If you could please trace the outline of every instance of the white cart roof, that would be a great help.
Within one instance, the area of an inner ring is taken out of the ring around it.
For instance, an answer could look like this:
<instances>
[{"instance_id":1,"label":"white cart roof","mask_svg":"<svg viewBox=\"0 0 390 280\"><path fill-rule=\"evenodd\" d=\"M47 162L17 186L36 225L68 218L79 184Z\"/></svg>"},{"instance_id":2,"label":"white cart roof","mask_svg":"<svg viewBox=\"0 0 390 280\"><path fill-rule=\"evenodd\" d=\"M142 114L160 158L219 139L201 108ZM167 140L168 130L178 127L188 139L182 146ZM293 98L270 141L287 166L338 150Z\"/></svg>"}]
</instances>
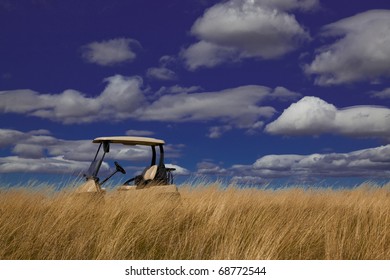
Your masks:
<instances>
[{"instance_id":1,"label":"white cart roof","mask_svg":"<svg viewBox=\"0 0 390 280\"><path fill-rule=\"evenodd\" d=\"M124 136L115 136L111 137L103 137L95 138L92 143L101 143L107 141L111 143L118 143L126 145L145 145L149 146L162 145L166 143L162 140L153 138L142 137Z\"/></svg>"}]
</instances>

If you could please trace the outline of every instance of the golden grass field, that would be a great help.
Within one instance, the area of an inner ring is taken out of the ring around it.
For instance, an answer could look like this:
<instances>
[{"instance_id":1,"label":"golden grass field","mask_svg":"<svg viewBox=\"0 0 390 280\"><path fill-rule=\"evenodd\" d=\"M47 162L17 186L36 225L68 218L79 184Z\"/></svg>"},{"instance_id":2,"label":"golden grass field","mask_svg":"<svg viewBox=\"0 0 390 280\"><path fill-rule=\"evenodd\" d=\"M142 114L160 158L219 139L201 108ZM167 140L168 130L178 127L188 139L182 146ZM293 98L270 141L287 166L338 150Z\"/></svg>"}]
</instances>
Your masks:
<instances>
[{"instance_id":1,"label":"golden grass field","mask_svg":"<svg viewBox=\"0 0 390 280\"><path fill-rule=\"evenodd\" d=\"M43 189L23 188L9 188L0 191L0 259L159 259L270 259L274 260L329 259L390 259L390 185L378 186L368 184L345 190L288 188L278 190L242 189L231 187L224 189L217 183L204 186L183 186L179 188L181 195L181 201L146 196L138 192L126 193L113 191L107 193L103 199L91 199L74 196L69 189L58 192Z\"/></svg>"}]
</instances>

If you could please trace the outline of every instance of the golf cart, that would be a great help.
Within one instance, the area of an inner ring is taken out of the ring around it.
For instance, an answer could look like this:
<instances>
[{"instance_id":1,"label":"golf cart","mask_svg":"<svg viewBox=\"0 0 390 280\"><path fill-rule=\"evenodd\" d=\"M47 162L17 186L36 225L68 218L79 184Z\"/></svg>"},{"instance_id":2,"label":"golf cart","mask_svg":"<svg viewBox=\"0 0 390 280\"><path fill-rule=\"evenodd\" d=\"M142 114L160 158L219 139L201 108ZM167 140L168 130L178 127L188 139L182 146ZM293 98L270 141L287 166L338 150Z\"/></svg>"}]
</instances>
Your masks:
<instances>
[{"instance_id":1,"label":"golf cart","mask_svg":"<svg viewBox=\"0 0 390 280\"><path fill-rule=\"evenodd\" d=\"M141 174L129 179L118 188L119 191L153 190L158 192L167 193L178 193L176 185L173 184L173 178L172 171L176 170L173 168L167 168L164 163L164 150L163 145L166 143L162 140L152 138L140 137L121 136L117 137L100 137L93 140L93 144L98 142L99 146L95 156L85 176L87 181L77 189L77 193L90 193L101 194L105 192L105 189L101 187L105 183L113 176L117 173L127 174L125 170L119 163L115 161L115 171L102 181L99 180L98 174L106 154L110 152L110 144L119 144L135 146L135 145L150 146L152 151L152 158L149 166L147 166ZM159 152L159 159L157 163L157 149Z\"/></svg>"}]
</instances>

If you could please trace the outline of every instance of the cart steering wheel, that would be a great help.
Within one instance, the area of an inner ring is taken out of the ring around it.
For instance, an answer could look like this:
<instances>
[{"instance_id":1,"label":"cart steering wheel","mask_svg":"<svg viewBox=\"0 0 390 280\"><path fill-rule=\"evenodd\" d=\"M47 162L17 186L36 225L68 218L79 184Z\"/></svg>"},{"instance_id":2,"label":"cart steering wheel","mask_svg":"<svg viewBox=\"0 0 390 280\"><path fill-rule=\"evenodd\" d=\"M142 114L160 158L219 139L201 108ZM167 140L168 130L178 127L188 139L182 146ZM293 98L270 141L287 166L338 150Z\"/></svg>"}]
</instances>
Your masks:
<instances>
[{"instance_id":1,"label":"cart steering wheel","mask_svg":"<svg viewBox=\"0 0 390 280\"><path fill-rule=\"evenodd\" d=\"M115 161L114 163L116 167L116 170L124 174L126 174L126 173L125 169L121 166L120 166L118 162Z\"/></svg>"}]
</instances>

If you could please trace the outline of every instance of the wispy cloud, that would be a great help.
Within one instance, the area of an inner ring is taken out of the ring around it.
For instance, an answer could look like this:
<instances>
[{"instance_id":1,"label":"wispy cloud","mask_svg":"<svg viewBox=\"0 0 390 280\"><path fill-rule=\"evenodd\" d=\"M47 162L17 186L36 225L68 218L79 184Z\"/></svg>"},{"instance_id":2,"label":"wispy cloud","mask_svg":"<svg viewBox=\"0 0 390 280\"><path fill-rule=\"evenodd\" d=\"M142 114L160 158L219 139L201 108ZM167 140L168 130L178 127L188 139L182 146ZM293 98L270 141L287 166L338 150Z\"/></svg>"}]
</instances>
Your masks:
<instances>
[{"instance_id":1,"label":"wispy cloud","mask_svg":"<svg viewBox=\"0 0 390 280\"><path fill-rule=\"evenodd\" d=\"M252 1L254 5L257 5L266 7L276 9L283 11L298 10L307 12L308 11L313 11L317 10L320 6L320 1L318 0L254 0L256 1ZM242 1L240 0L235 0L238 1Z\"/></svg>"},{"instance_id":2,"label":"wispy cloud","mask_svg":"<svg viewBox=\"0 0 390 280\"><path fill-rule=\"evenodd\" d=\"M210 128L209 129L209 133L207 135L208 137L213 139L218 138L220 138L222 135L223 134L232 129L232 126L228 125L223 125L225 126L214 126Z\"/></svg>"},{"instance_id":3,"label":"wispy cloud","mask_svg":"<svg viewBox=\"0 0 390 280\"><path fill-rule=\"evenodd\" d=\"M169 81L176 80L177 78L177 76L175 72L165 67L153 67L148 69L146 74L147 76L147 77L159 80L165 81Z\"/></svg>"},{"instance_id":4,"label":"wispy cloud","mask_svg":"<svg viewBox=\"0 0 390 280\"><path fill-rule=\"evenodd\" d=\"M178 75L172 70L168 68L176 63L176 58L172 56L165 55L160 58L159 63L159 67L152 67L147 70L146 74L148 78L164 81L169 81L178 80Z\"/></svg>"},{"instance_id":5,"label":"wispy cloud","mask_svg":"<svg viewBox=\"0 0 390 280\"><path fill-rule=\"evenodd\" d=\"M374 91L370 92L371 96L376 98L383 99L390 99L390 87L388 88L386 88L380 91Z\"/></svg>"},{"instance_id":6,"label":"wispy cloud","mask_svg":"<svg viewBox=\"0 0 390 280\"><path fill-rule=\"evenodd\" d=\"M390 77L390 35L389 31L390 21L390 10L370 10L325 26L323 29L323 37L335 37L335 42L330 45L322 47L317 50L317 54L312 62L305 66L305 72L310 75L314 75L316 84L324 86L351 83L361 81L367 81L376 82L382 78L386 78Z\"/></svg>"},{"instance_id":7,"label":"wispy cloud","mask_svg":"<svg viewBox=\"0 0 390 280\"><path fill-rule=\"evenodd\" d=\"M167 94L171 94L186 93L201 92L202 90L203 89L199 86L195 86L185 87L179 85L175 85L173 86L168 87L164 86L162 87L156 92L156 96L160 97L159 96Z\"/></svg>"},{"instance_id":8,"label":"wispy cloud","mask_svg":"<svg viewBox=\"0 0 390 280\"><path fill-rule=\"evenodd\" d=\"M133 49L136 47L140 48L140 43L136 40L128 38L118 38L105 41L97 42L93 42L86 45L81 48L82 52L82 56L87 62L97 64L103 66L110 66L118 64L125 62L131 62L136 58L136 54Z\"/></svg>"},{"instance_id":9,"label":"wispy cloud","mask_svg":"<svg viewBox=\"0 0 390 280\"><path fill-rule=\"evenodd\" d=\"M228 170L213 162L208 160L204 160L204 161L198 163L197 165L197 169L196 173L199 175L219 175L223 176L224 175L228 175Z\"/></svg>"},{"instance_id":10,"label":"wispy cloud","mask_svg":"<svg viewBox=\"0 0 390 280\"><path fill-rule=\"evenodd\" d=\"M150 136L154 135L154 132L153 131L143 130L127 130L125 133L126 135L131 136Z\"/></svg>"}]
</instances>

